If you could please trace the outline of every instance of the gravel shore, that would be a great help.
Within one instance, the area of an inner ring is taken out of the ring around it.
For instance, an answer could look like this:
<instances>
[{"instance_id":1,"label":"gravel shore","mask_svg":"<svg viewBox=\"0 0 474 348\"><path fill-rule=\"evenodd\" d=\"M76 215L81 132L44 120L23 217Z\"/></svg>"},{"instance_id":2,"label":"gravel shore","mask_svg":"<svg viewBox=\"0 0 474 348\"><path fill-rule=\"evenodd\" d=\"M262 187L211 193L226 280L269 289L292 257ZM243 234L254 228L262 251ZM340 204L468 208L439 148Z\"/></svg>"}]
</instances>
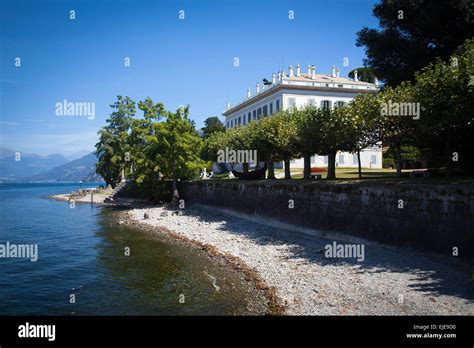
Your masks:
<instances>
[{"instance_id":1,"label":"gravel shore","mask_svg":"<svg viewBox=\"0 0 474 348\"><path fill-rule=\"evenodd\" d=\"M232 212L202 207L193 207L178 212L164 207L152 207L125 211L132 221L156 227L156 233L164 233L163 228L173 231L176 235L202 245L208 245L223 254L240 260L255 271L268 287L275 289L275 294L285 309L286 314L295 315L474 315L474 285L470 282L468 267L454 258L421 254L410 250L398 249L363 240L358 240L342 235L320 234L310 235L298 232L296 227L278 226L267 221L238 215ZM329 258L325 256L325 245L334 243L359 243L365 246L365 261L358 261L354 258Z\"/></svg>"}]
</instances>

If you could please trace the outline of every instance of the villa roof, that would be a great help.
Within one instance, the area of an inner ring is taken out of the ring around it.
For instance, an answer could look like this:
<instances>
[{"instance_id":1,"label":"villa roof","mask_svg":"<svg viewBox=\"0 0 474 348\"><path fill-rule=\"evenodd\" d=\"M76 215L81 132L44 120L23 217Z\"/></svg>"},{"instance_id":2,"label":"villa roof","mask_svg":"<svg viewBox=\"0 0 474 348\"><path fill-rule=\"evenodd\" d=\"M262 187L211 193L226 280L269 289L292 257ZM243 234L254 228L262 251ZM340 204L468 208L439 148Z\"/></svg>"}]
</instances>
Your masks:
<instances>
[{"instance_id":1,"label":"villa roof","mask_svg":"<svg viewBox=\"0 0 474 348\"><path fill-rule=\"evenodd\" d=\"M369 83L361 81L356 81L352 79L324 74L314 74L314 78L310 77L306 74L302 74L299 76L286 76L282 79L268 86L257 93L233 106L224 111L222 115L227 116L241 110L254 103L282 89L303 90L342 93L373 93L377 91L377 86L373 83Z\"/></svg>"}]
</instances>

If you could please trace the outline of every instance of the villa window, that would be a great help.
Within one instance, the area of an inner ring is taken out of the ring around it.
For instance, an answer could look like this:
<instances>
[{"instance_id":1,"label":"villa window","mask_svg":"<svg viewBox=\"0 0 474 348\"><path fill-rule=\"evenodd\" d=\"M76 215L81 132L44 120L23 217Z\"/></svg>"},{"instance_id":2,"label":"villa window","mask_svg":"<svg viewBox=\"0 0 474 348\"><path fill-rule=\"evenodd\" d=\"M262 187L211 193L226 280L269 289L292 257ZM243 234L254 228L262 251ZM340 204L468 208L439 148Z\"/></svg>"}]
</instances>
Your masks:
<instances>
[{"instance_id":1,"label":"villa window","mask_svg":"<svg viewBox=\"0 0 474 348\"><path fill-rule=\"evenodd\" d=\"M262 108L258 108L257 111L257 119L260 119L261 117L262 112Z\"/></svg>"},{"instance_id":2,"label":"villa window","mask_svg":"<svg viewBox=\"0 0 474 348\"><path fill-rule=\"evenodd\" d=\"M323 100L322 102L321 100L321 108L326 110L330 110L331 108L331 101L327 100Z\"/></svg>"},{"instance_id":3,"label":"villa window","mask_svg":"<svg viewBox=\"0 0 474 348\"><path fill-rule=\"evenodd\" d=\"M238 125L241 125L241 118L239 115L238 120Z\"/></svg>"},{"instance_id":4,"label":"villa window","mask_svg":"<svg viewBox=\"0 0 474 348\"><path fill-rule=\"evenodd\" d=\"M244 115L246 114L242 115L242 124L245 125L246 123L246 115Z\"/></svg>"},{"instance_id":5,"label":"villa window","mask_svg":"<svg viewBox=\"0 0 474 348\"><path fill-rule=\"evenodd\" d=\"M265 105L263 107L263 115L264 117L268 115L268 107L269 106Z\"/></svg>"},{"instance_id":6,"label":"villa window","mask_svg":"<svg viewBox=\"0 0 474 348\"><path fill-rule=\"evenodd\" d=\"M288 98L288 105L289 109L294 109L296 105L296 101L295 98Z\"/></svg>"},{"instance_id":7,"label":"villa window","mask_svg":"<svg viewBox=\"0 0 474 348\"><path fill-rule=\"evenodd\" d=\"M226 127L229 128L229 121L226 122Z\"/></svg>"},{"instance_id":8,"label":"villa window","mask_svg":"<svg viewBox=\"0 0 474 348\"><path fill-rule=\"evenodd\" d=\"M343 101L338 101L336 102L335 103L335 108L342 107L346 105L347 104Z\"/></svg>"},{"instance_id":9,"label":"villa window","mask_svg":"<svg viewBox=\"0 0 474 348\"><path fill-rule=\"evenodd\" d=\"M273 103L272 102L269 104L270 108L270 115L274 114L273 113Z\"/></svg>"},{"instance_id":10,"label":"villa window","mask_svg":"<svg viewBox=\"0 0 474 348\"><path fill-rule=\"evenodd\" d=\"M344 156L345 155L341 154L339 156L339 164L344 164Z\"/></svg>"},{"instance_id":11,"label":"villa window","mask_svg":"<svg viewBox=\"0 0 474 348\"><path fill-rule=\"evenodd\" d=\"M278 98L276 101L276 112L279 112L280 110L280 101Z\"/></svg>"},{"instance_id":12,"label":"villa window","mask_svg":"<svg viewBox=\"0 0 474 348\"><path fill-rule=\"evenodd\" d=\"M249 112L248 115L248 122L246 123L250 123L251 119L251 112Z\"/></svg>"},{"instance_id":13,"label":"villa window","mask_svg":"<svg viewBox=\"0 0 474 348\"><path fill-rule=\"evenodd\" d=\"M256 110L253 110L253 120L256 120Z\"/></svg>"}]
</instances>

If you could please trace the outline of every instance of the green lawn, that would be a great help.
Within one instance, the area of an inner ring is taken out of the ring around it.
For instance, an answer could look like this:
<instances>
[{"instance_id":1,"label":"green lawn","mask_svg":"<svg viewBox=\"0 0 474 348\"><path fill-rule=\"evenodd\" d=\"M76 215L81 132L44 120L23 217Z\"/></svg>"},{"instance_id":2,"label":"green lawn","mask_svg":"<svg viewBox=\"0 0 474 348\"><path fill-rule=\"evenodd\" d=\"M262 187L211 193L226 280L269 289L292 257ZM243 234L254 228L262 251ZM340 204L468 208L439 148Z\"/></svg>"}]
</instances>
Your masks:
<instances>
[{"instance_id":1,"label":"green lawn","mask_svg":"<svg viewBox=\"0 0 474 348\"><path fill-rule=\"evenodd\" d=\"M474 184L474 177L452 178L439 177L429 178L411 178L407 177L397 178L395 169L374 169L362 168L362 178L359 180L357 168L344 168L338 167L336 170L336 181L357 182L379 181L396 183L397 182L410 183L443 184ZM292 175L292 179L303 179L302 169L293 169L292 172L298 172L293 174ZM326 177L327 172L320 173L324 181L327 181ZM276 169L275 173L284 173L284 169ZM403 172L410 172L414 170L403 170Z\"/></svg>"}]
</instances>

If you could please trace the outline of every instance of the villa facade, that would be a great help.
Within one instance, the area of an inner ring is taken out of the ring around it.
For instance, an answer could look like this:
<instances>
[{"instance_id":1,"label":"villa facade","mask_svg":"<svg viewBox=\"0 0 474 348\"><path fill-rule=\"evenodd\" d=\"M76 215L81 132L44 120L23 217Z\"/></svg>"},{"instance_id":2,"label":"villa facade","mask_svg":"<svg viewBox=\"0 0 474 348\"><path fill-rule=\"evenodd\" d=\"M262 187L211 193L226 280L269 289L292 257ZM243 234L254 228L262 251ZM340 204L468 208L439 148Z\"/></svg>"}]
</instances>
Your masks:
<instances>
[{"instance_id":1,"label":"villa facade","mask_svg":"<svg viewBox=\"0 0 474 348\"><path fill-rule=\"evenodd\" d=\"M306 105L313 105L323 108L332 108L346 104L359 94L370 93L376 93L378 89L376 84L359 81L356 71L353 79L339 77L339 70L333 66L331 74L317 74L314 66L309 65L306 73L302 73L298 64L295 70L290 65L288 75L283 71L272 75L272 79L267 85L256 83L256 91L254 95L248 89L246 99L233 106L228 103L227 110L223 113L226 128L230 128L247 125L250 121L257 121L261 118L270 116L282 110L302 107ZM382 168L382 147L366 148L361 153L361 166L367 168ZM343 167L358 167L357 153L339 152L336 156L336 166ZM328 160L326 156L315 155L311 159L311 167L327 167ZM303 158L291 160L291 168L303 168Z\"/></svg>"}]
</instances>

